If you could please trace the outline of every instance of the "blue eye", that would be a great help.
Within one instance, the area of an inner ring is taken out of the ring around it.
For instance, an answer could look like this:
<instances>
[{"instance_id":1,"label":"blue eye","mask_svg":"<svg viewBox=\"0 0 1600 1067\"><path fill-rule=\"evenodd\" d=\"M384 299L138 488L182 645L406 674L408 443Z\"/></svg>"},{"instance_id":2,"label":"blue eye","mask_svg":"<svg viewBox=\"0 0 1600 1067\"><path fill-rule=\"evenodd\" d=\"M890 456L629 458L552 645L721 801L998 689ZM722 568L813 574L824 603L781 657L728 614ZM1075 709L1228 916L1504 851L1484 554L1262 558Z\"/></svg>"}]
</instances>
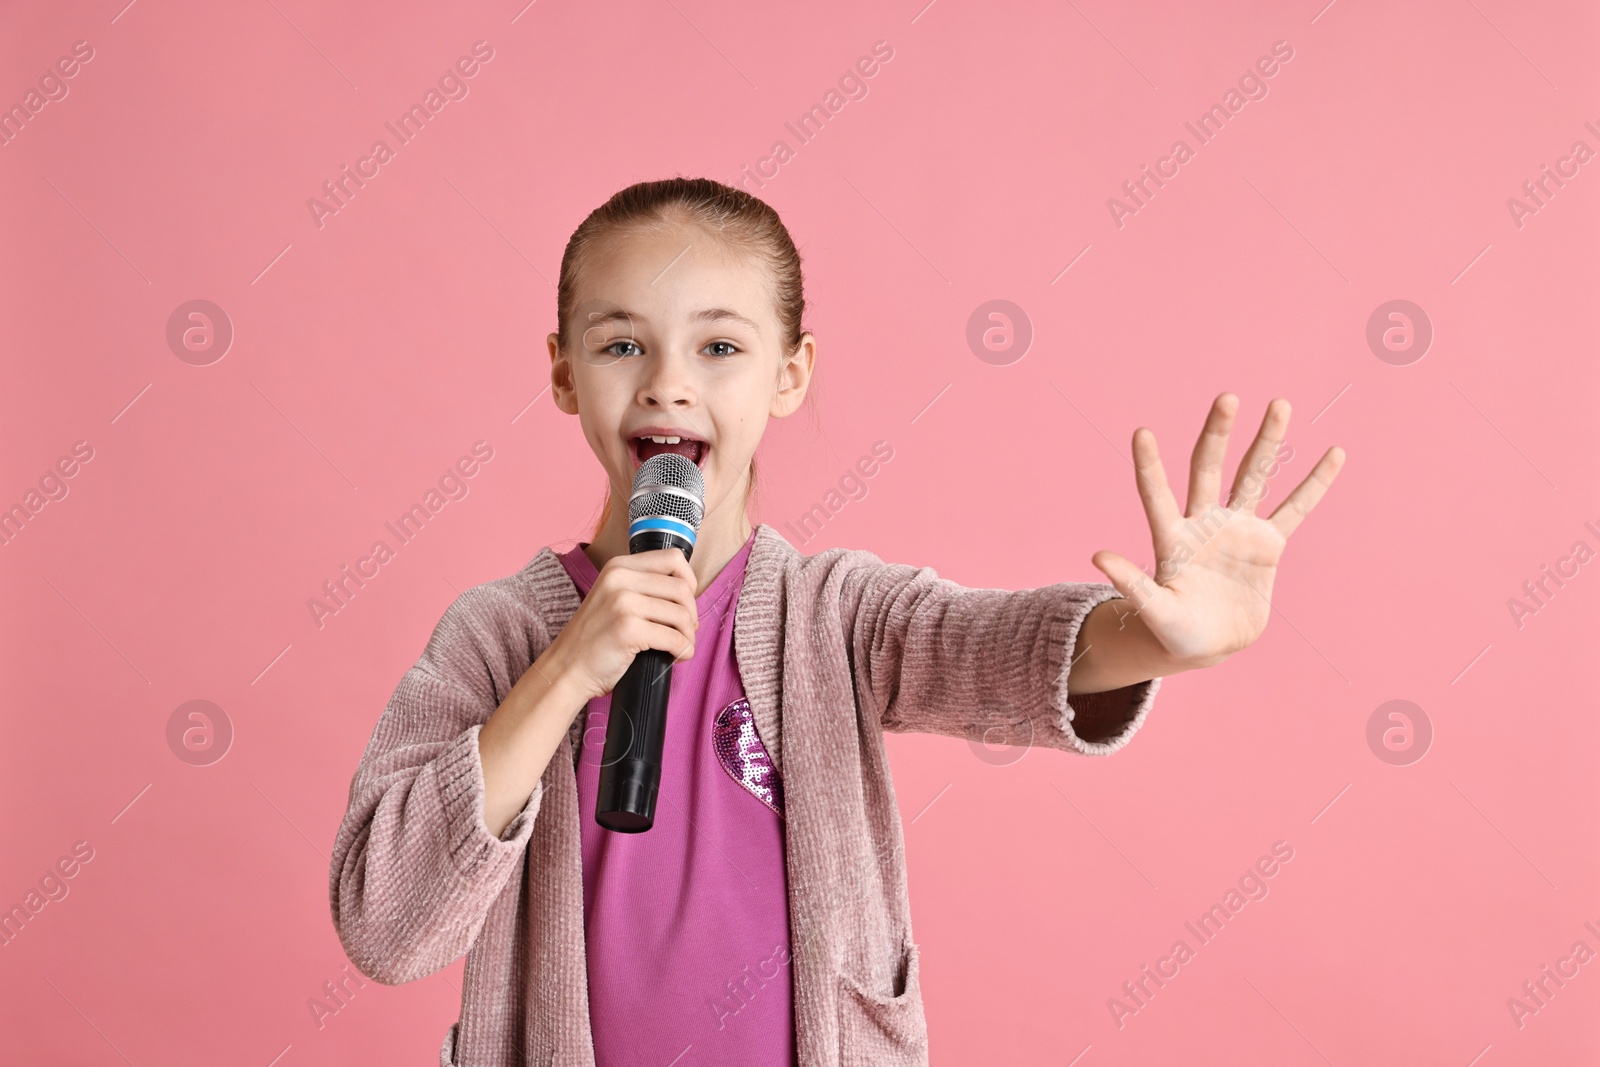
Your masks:
<instances>
[{"instance_id":1,"label":"blue eye","mask_svg":"<svg viewBox=\"0 0 1600 1067\"><path fill-rule=\"evenodd\" d=\"M609 354L617 358L628 358L637 354L642 350L633 339L620 339L609 344L600 350L603 354ZM742 350L732 342L722 341L715 341L708 344L705 348L710 349L721 346L729 350L722 352L709 352L708 354L720 360L729 358ZM620 346L631 346L635 351L615 351Z\"/></svg>"}]
</instances>

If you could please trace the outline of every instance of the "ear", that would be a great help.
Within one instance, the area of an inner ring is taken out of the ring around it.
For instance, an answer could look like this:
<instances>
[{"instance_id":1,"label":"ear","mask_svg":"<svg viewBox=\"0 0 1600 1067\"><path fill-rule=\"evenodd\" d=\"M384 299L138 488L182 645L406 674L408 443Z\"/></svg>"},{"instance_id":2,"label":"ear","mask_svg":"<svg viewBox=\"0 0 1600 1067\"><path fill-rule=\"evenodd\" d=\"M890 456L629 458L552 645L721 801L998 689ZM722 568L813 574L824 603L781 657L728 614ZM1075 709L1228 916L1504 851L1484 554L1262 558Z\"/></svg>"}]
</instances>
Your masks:
<instances>
[{"instance_id":1,"label":"ear","mask_svg":"<svg viewBox=\"0 0 1600 1067\"><path fill-rule=\"evenodd\" d=\"M815 337L809 332L805 332L793 354L788 357L778 371L777 387L769 410L771 416L781 418L790 414L799 407L805 397L814 368L816 352Z\"/></svg>"},{"instance_id":2,"label":"ear","mask_svg":"<svg viewBox=\"0 0 1600 1067\"><path fill-rule=\"evenodd\" d=\"M567 414L574 415L578 414L576 392L571 361L559 346L558 334L553 332L547 336L547 345L551 359L551 389L553 401L558 409Z\"/></svg>"}]
</instances>

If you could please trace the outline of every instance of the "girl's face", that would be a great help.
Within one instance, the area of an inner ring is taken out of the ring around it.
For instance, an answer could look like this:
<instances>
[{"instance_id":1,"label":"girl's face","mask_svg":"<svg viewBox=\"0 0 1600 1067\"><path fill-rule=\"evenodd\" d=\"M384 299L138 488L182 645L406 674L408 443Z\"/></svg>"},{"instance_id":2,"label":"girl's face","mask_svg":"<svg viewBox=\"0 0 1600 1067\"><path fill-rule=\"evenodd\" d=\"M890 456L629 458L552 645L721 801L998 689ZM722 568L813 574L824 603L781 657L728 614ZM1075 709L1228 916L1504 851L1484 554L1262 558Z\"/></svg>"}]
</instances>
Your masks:
<instances>
[{"instance_id":1,"label":"girl's face","mask_svg":"<svg viewBox=\"0 0 1600 1067\"><path fill-rule=\"evenodd\" d=\"M770 416L783 417L795 410L804 398L814 358L814 338L807 332L793 356L784 357L768 271L698 226L676 222L653 230L629 230L590 246L579 269L568 351L561 351L556 333L548 335L554 403L565 413L578 415L587 442L608 473L613 501L627 501L639 464L659 451L676 451L697 462L706 482L704 533L741 526L748 467ZM614 503L610 523L626 533L627 512ZM650 437L680 438L677 443L651 442Z\"/></svg>"}]
</instances>

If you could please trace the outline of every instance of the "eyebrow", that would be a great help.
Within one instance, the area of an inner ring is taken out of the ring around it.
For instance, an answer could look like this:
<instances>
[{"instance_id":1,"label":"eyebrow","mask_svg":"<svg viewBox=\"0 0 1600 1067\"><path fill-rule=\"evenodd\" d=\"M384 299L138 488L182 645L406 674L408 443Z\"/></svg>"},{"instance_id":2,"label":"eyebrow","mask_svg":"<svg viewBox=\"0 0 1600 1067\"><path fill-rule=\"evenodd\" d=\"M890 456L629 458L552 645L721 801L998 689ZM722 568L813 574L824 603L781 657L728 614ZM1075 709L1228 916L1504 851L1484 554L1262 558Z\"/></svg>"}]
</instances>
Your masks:
<instances>
[{"instance_id":1,"label":"eyebrow","mask_svg":"<svg viewBox=\"0 0 1600 1067\"><path fill-rule=\"evenodd\" d=\"M726 308L711 308L698 311L689 316L691 322L707 322L728 321L743 325L759 335L760 329L757 323L742 315ZM609 312L594 314L589 319L589 326L605 323L637 321L649 325L648 317L621 308Z\"/></svg>"}]
</instances>

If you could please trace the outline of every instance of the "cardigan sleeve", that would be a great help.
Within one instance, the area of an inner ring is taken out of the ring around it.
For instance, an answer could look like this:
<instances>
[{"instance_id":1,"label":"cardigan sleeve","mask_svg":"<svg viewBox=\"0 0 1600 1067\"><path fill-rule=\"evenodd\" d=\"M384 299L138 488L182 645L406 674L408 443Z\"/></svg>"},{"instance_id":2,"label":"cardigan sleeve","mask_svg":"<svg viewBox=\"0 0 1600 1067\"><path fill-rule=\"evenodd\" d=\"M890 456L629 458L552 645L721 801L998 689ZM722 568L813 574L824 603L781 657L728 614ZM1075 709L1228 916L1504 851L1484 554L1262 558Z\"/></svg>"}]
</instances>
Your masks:
<instances>
[{"instance_id":1,"label":"cardigan sleeve","mask_svg":"<svg viewBox=\"0 0 1600 1067\"><path fill-rule=\"evenodd\" d=\"M937 733L990 744L1039 746L1106 756L1126 744L1148 715L1161 681L1159 677L1109 691L1068 696L1072 652L1081 623L1095 605L1122 596L1108 583L1064 583L1020 591L967 588L937 576L932 568L883 563L874 557L849 571L841 583L842 611L858 694L885 731Z\"/></svg>"},{"instance_id":2,"label":"cardigan sleeve","mask_svg":"<svg viewBox=\"0 0 1600 1067\"><path fill-rule=\"evenodd\" d=\"M454 602L436 627L421 658L405 673L382 713L356 771L331 858L330 903L335 927L346 953L360 971L379 982L392 985L426 977L469 951L494 901L522 859L544 793L544 783L539 781L522 810L497 838L484 823L485 782L477 743L482 725L498 706L490 658L500 657L488 619L494 598L476 588Z\"/></svg>"}]
</instances>

